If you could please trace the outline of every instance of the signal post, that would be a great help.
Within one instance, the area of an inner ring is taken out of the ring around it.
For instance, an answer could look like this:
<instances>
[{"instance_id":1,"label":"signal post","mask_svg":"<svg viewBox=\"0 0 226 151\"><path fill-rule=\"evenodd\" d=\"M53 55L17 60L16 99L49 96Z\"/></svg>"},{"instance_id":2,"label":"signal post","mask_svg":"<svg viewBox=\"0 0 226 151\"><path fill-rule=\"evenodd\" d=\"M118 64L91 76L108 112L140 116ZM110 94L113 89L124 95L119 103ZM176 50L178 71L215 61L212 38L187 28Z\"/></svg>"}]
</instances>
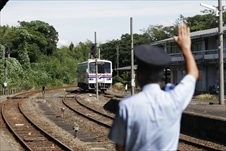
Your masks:
<instances>
[{"instance_id":1,"label":"signal post","mask_svg":"<svg viewBox=\"0 0 226 151\"><path fill-rule=\"evenodd\" d=\"M9 58L10 56L10 48L7 46L5 46L5 49L3 51L3 57L5 61L4 64L4 83L2 84L3 90L3 95L6 95L7 81L7 63L6 58Z\"/></svg>"},{"instance_id":2,"label":"signal post","mask_svg":"<svg viewBox=\"0 0 226 151\"><path fill-rule=\"evenodd\" d=\"M95 43L91 45L90 50L91 55L95 58L95 62L96 74L96 97L98 100L98 66L97 61L96 46L96 32L94 32L94 39Z\"/></svg>"}]
</instances>

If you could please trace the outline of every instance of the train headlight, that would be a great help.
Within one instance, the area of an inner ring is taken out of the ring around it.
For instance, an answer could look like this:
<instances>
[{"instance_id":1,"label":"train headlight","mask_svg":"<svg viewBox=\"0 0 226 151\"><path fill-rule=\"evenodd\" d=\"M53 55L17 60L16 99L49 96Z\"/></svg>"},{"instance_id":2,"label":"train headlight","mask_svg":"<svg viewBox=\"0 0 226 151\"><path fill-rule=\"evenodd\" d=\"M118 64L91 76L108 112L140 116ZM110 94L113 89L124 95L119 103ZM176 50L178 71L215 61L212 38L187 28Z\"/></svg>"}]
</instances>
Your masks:
<instances>
[{"instance_id":1,"label":"train headlight","mask_svg":"<svg viewBox=\"0 0 226 151\"><path fill-rule=\"evenodd\" d=\"M93 78L89 78L89 80L95 80Z\"/></svg>"},{"instance_id":2,"label":"train headlight","mask_svg":"<svg viewBox=\"0 0 226 151\"><path fill-rule=\"evenodd\" d=\"M107 80L111 80L111 78L107 78Z\"/></svg>"}]
</instances>

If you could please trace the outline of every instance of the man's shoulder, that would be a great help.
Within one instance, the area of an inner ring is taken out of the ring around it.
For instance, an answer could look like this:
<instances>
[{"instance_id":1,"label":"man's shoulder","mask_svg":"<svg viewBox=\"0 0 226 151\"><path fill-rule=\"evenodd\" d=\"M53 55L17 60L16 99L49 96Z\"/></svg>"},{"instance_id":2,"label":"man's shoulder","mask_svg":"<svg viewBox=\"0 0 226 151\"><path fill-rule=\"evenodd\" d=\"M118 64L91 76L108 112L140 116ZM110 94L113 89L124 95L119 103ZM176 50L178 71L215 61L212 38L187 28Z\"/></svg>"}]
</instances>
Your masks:
<instances>
[{"instance_id":1,"label":"man's shoulder","mask_svg":"<svg viewBox=\"0 0 226 151\"><path fill-rule=\"evenodd\" d=\"M185 77L181 80L183 81L196 83L195 77L189 74L185 75Z\"/></svg>"},{"instance_id":2,"label":"man's shoulder","mask_svg":"<svg viewBox=\"0 0 226 151\"><path fill-rule=\"evenodd\" d=\"M140 102L140 99L144 98L143 94L144 93L140 92L136 94L131 96L127 96L121 100L119 104L122 105L129 105L136 104Z\"/></svg>"}]
</instances>

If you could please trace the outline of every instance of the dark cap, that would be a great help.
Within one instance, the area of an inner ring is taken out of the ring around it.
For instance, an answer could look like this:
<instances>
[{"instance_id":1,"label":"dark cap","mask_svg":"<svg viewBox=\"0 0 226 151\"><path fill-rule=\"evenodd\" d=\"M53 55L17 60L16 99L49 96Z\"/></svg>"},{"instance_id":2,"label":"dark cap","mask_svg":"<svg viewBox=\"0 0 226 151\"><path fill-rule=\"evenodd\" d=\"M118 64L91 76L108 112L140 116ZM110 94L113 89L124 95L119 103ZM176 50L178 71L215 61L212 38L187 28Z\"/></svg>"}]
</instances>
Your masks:
<instances>
[{"instance_id":1,"label":"dark cap","mask_svg":"<svg viewBox=\"0 0 226 151\"><path fill-rule=\"evenodd\" d=\"M163 67L169 65L171 63L171 59L170 55L169 55L162 49L158 47L149 45L138 45L140 46L136 46L134 50L134 54L137 60L142 63L148 65L152 66Z\"/></svg>"}]
</instances>

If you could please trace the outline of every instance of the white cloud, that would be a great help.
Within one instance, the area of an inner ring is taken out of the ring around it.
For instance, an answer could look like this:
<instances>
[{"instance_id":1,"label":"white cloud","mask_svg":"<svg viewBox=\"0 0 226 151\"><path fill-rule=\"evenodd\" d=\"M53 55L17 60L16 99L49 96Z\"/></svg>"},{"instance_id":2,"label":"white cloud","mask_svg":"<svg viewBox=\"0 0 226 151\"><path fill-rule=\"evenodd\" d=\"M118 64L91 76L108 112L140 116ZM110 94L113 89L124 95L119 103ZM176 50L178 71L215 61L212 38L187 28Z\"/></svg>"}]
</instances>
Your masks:
<instances>
[{"instance_id":1,"label":"white cloud","mask_svg":"<svg viewBox=\"0 0 226 151\"><path fill-rule=\"evenodd\" d=\"M69 46L70 44L71 43L67 40L59 39L58 44L57 42L57 47L60 48L62 46Z\"/></svg>"}]
</instances>

